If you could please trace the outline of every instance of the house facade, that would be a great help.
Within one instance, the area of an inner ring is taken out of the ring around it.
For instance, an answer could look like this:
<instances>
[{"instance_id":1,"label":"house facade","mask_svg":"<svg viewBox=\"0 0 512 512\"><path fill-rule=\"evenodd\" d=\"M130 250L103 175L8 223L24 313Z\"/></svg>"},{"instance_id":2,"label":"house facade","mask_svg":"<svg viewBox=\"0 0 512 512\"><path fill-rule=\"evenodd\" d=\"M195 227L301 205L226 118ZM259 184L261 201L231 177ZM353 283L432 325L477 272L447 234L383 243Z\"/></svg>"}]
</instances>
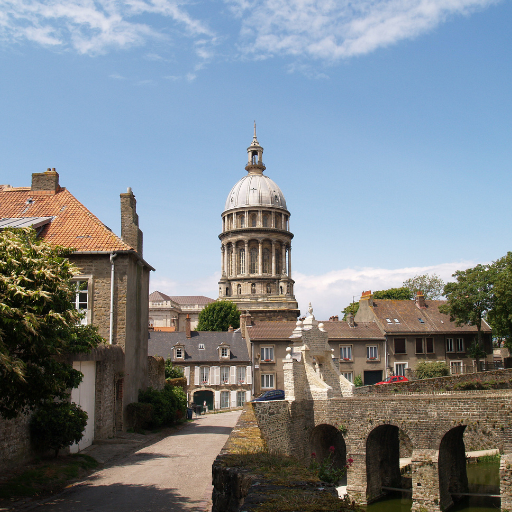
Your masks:
<instances>
[{"instance_id":1,"label":"house facade","mask_svg":"<svg viewBox=\"0 0 512 512\"><path fill-rule=\"evenodd\" d=\"M206 401L209 410L231 409L241 407L251 399L252 381L252 371L251 362L246 343L239 330L226 332L191 331L190 326L183 332L149 331L148 354L154 356L160 356L171 360L173 365L182 368L187 381L186 393L189 404L203 405Z\"/></svg>"}]
</instances>

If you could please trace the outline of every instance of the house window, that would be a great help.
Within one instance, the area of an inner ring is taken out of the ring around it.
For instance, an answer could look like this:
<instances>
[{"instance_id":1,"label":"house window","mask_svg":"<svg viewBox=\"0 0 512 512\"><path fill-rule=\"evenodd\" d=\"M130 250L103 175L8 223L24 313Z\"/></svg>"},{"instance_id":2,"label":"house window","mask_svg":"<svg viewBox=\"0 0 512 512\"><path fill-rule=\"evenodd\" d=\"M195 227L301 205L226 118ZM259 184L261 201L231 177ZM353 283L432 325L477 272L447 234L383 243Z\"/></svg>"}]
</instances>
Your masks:
<instances>
[{"instance_id":1,"label":"house window","mask_svg":"<svg viewBox=\"0 0 512 512\"><path fill-rule=\"evenodd\" d=\"M255 247L250 250L250 267L249 272L253 274L257 273L257 269L258 251Z\"/></svg>"},{"instance_id":2,"label":"house window","mask_svg":"<svg viewBox=\"0 0 512 512\"><path fill-rule=\"evenodd\" d=\"M200 370L200 378L201 384L208 384L209 382L209 367L201 367Z\"/></svg>"},{"instance_id":3,"label":"house window","mask_svg":"<svg viewBox=\"0 0 512 512\"><path fill-rule=\"evenodd\" d=\"M350 345L348 346L340 346L340 361L351 361L352 359L352 346Z\"/></svg>"},{"instance_id":4,"label":"house window","mask_svg":"<svg viewBox=\"0 0 512 512\"><path fill-rule=\"evenodd\" d=\"M220 396L220 405L221 409L229 408L229 391L221 391Z\"/></svg>"},{"instance_id":5,"label":"house window","mask_svg":"<svg viewBox=\"0 0 512 512\"><path fill-rule=\"evenodd\" d=\"M408 363L406 362L396 362L395 361L394 366L395 375L400 376L405 376L405 372L407 367L408 367Z\"/></svg>"},{"instance_id":6,"label":"house window","mask_svg":"<svg viewBox=\"0 0 512 512\"><path fill-rule=\"evenodd\" d=\"M237 369L237 378L238 384L244 384L246 381L246 368L241 366L238 366Z\"/></svg>"},{"instance_id":7,"label":"house window","mask_svg":"<svg viewBox=\"0 0 512 512\"><path fill-rule=\"evenodd\" d=\"M464 347L464 342L463 338L457 338L456 340L456 344L457 352L465 352Z\"/></svg>"},{"instance_id":8,"label":"house window","mask_svg":"<svg viewBox=\"0 0 512 512\"><path fill-rule=\"evenodd\" d=\"M416 354L420 354L424 353L424 349L423 338L416 338L415 343L416 346L415 351Z\"/></svg>"},{"instance_id":9,"label":"house window","mask_svg":"<svg viewBox=\"0 0 512 512\"><path fill-rule=\"evenodd\" d=\"M246 395L245 391L238 391L237 394L237 407L242 407L245 405L245 401Z\"/></svg>"},{"instance_id":10,"label":"house window","mask_svg":"<svg viewBox=\"0 0 512 512\"><path fill-rule=\"evenodd\" d=\"M245 274L245 250L246 249L243 248L239 249L239 274Z\"/></svg>"},{"instance_id":11,"label":"house window","mask_svg":"<svg viewBox=\"0 0 512 512\"><path fill-rule=\"evenodd\" d=\"M229 354L228 353L228 348L226 347L221 347L221 357L226 358L227 358Z\"/></svg>"},{"instance_id":12,"label":"house window","mask_svg":"<svg viewBox=\"0 0 512 512\"><path fill-rule=\"evenodd\" d=\"M426 338L426 352L429 353L434 353L434 347L433 338Z\"/></svg>"},{"instance_id":13,"label":"house window","mask_svg":"<svg viewBox=\"0 0 512 512\"><path fill-rule=\"evenodd\" d=\"M201 343L198 345L198 349L201 350L205 350L205 345Z\"/></svg>"},{"instance_id":14,"label":"house window","mask_svg":"<svg viewBox=\"0 0 512 512\"><path fill-rule=\"evenodd\" d=\"M183 357L183 349L181 348L176 348L175 351L176 349L175 357L178 359L182 359Z\"/></svg>"},{"instance_id":15,"label":"house window","mask_svg":"<svg viewBox=\"0 0 512 512\"><path fill-rule=\"evenodd\" d=\"M261 347L261 362L273 362L274 360L274 348L272 347Z\"/></svg>"},{"instance_id":16,"label":"house window","mask_svg":"<svg viewBox=\"0 0 512 512\"><path fill-rule=\"evenodd\" d=\"M349 382L353 383L353 372L342 372L342 376L346 378Z\"/></svg>"},{"instance_id":17,"label":"house window","mask_svg":"<svg viewBox=\"0 0 512 512\"><path fill-rule=\"evenodd\" d=\"M220 370L220 376L221 384L229 384L229 368L230 367L222 366Z\"/></svg>"},{"instance_id":18,"label":"house window","mask_svg":"<svg viewBox=\"0 0 512 512\"><path fill-rule=\"evenodd\" d=\"M376 346L368 346L366 347L367 351L367 359L370 360L374 360L378 359L378 347Z\"/></svg>"},{"instance_id":19,"label":"house window","mask_svg":"<svg viewBox=\"0 0 512 512\"><path fill-rule=\"evenodd\" d=\"M86 313L89 308L88 305L88 295L89 297L88 288L88 280L78 280L74 282L75 284L75 292L74 307L82 313ZM80 322L83 326L88 324L88 320L87 315L83 317Z\"/></svg>"},{"instance_id":20,"label":"house window","mask_svg":"<svg viewBox=\"0 0 512 512\"><path fill-rule=\"evenodd\" d=\"M454 349L453 338L447 338L446 341L446 351L449 352L454 352Z\"/></svg>"},{"instance_id":21,"label":"house window","mask_svg":"<svg viewBox=\"0 0 512 512\"><path fill-rule=\"evenodd\" d=\"M405 338L395 338L394 341L394 350L395 354L405 354L406 352L406 342Z\"/></svg>"},{"instance_id":22,"label":"house window","mask_svg":"<svg viewBox=\"0 0 512 512\"><path fill-rule=\"evenodd\" d=\"M462 361L450 361L450 370L451 374L458 374L462 373Z\"/></svg>"},{"instance_id":23,"label":"house window","mask_svg":"<svg viewBox=\"0 0 512 512\"><path fill-rule=\"evenodd\" d=\"M261 374L261 388L264 389L273 389L274 387L274 374Z\"/></svg>"}]
</instances>

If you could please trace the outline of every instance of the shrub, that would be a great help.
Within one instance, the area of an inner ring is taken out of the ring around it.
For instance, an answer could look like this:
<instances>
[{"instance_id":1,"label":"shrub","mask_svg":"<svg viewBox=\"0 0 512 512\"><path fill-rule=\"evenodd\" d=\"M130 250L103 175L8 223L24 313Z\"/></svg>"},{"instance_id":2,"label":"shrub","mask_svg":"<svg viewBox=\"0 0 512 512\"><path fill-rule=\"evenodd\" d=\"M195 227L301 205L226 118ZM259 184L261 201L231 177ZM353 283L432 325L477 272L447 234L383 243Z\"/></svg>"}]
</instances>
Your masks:
<instances>
[{"instance_id":1,"label":"shrub","mask_svg":"<svg viewBox=\"0 0 512 512\"><path fill-rule=\"evenodd\" d=\"M358 374L354 379L354 385L357 387L363 386L363 382L362 378L360 374Z\"/></svg>"},{"instance_id":2,"label":"shrub","mask_svg":"<svg viewBox=\"0 0 512 512\"><path fill-rule=\"evenodd\" d=\"M423 360L417 363L416 370L416 376L418 379L422 379L438 377L446 376L450 375L450 369L445 361L431 361Z\"/></svg>"},{"instance_id":3,"label":"shrub","mask_svg":"<svg viewBox=\"0 0 512 512\"><path fill-rule=\"evenodd\" d=\"M184 376L183 369L180 367L173 366L172 362L170 358L168 358L165 362L165 379L183 378Z\"/></svg>"},{"instance_id":4,"label":"shrub","mask_svg":"<svg viewBox=\"0 0 512 512\"><path fill-rule=\"evenodd\" d=\"M186 396L182 388L173 386L167 383L161 391L150 388L139 391L139 402L145 404L151 404L153 407L153 414L149 426L154 427L158 427L170 425L174 422L177 416L177 411L181 411L182 416L184 416L186 407Z\"/></svg>"},{"instance_id":5,"label":"shrub","mask_svg":"<svg viewBox=\"0 0 512 512\"><path fill-rule=\"evenodd\" d=\"M152 421L154 408L152 404L148 403L143 403L136 402L128 404L127 409L128 418L130 423L135 431L141 430L145 428L148 428Z\"/></svg>"},{"instance_id":6,"label":"shrub","mask_svg":"<svg viewBox=\"0 0 512 512\"><path fill-rule=\"evenodd\" d=\"M179 378L172 378L166 379L166 382L175 387L182 387L184 390L187 384L187 380L184 376Z\"/></svg>"},{"instance_id":7,"label":"shrub","mask_svg":"<svg viewBox=\"0 0 512 512\"><path fill-rule=\"evenodd\" d=\"M36 447L43 450L48 449L54 450L56 458L61 448L67 447L74 443L78 443L82 438L87 422L88 415L77 404L68 402L60 402L46 401L37 409L30 422L30 426L31 440Z\"/></svg>"}]
</instances>

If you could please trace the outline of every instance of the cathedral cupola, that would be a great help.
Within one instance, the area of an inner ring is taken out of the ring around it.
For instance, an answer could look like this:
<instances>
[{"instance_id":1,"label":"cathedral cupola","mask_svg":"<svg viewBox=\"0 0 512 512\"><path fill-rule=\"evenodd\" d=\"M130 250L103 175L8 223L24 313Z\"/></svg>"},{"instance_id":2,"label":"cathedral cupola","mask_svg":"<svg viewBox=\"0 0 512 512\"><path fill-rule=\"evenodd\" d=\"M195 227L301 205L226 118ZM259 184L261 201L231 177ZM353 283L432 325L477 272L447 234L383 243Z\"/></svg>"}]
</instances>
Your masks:
<instances>
[{"instance_id":1,"label":"cathedral cupola","mask_svg":"<svg viewBox=\"0 0 512 512\"><path fill-rule=\"evenodd\" d=\"M247 149L248 155L248 163L245 169L251 174L262 174L263 170L266 170L262 159L263 149L260 145L257 139L256 130L256 122L254 122L254 131L253 140L251 144Z\"/></svg>"}]
</instances>

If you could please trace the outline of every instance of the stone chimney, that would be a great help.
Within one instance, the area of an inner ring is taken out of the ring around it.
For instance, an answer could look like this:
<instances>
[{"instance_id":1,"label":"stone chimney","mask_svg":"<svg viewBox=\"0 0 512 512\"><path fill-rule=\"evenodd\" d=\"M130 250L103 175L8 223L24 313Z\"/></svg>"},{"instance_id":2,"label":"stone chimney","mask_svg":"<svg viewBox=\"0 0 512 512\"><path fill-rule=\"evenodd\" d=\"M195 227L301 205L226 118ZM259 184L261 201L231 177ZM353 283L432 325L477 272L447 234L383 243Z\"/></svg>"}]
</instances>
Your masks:
<instances>
[{"instance_id":1,"label":"stone chimney","mask_svg":"<svg viewBox=\"0 0 512 512\"><path fill-rule=\"evenodd\" d=\"M126 193L120 193L121 209L121 237L124 242L129 245L142 257L143 253L143 234L138 225L138 216L136 212L136 200L131 188L129 186Z\"/></svg>"},{"instance_id":2,"label":"stone chimney","mask_svg":"<svg viewBox=\"0 0 512 512\"><path fill-rule=\"evenodd\" d=\"M352 312L348 312L346 316L347 323L351 328L355 327L355 325L354 316Z\"/></svg>"},{"instance_id":3,"label":"stone chimney","mask_svg":"<svg viewBox=\"0 0 512 512\"><path fill-rule=\"evenodd\" d=\"M233 326L229 325L228 330L227 332L229 333L233 333L234 331Z\"/></svg>"},{"instance_id":4,"label":"stone chimney","mask_svg":"<svg viewBox=\"0 0 512 512\"><path fill-rule=\"evenodd\" d=\"M243 340L246 336L246 315L243 313L241 313L240 316L240 329Z\"/></svg>"},{"instance_id":5,"label":"stone chimney","mask_svg":"<svg viewBox=\"0 0 512 512\"><path fill-rule=\"evenodd\" d=\"M48 194L54 194L60 190L59 181L59 175L54 168L48 168L46 172L40 173L32 173L32 179L31 190L35 192L45 192Z\"/></svg>"},{"instance_id":6,"label":"stone chimney","mask_svg":"<svg viewBox=\"0 0 512 512\"><path fill-rule=\"evenodd\" d=\"M191 337L191 323L190 316L188 313L185 322L185 328L186 338L190 339Z\"/></svg>"},{"instance_id":7,"label":"stone chimney","mask_svg":"<svg viewBox=\"0 0 512 512\"><path fill-rule=\"evenodd\" d=\"M375 316L373 312L373 296L370 290L363 292L359 301L359 308L354 318L355 322L370 322L375 321Z\"/></svg>"},{"instance_id":8,"label":"stone chimney","mask_svg":"<svg viewBox=\"0 0 512 512\"><path fill-rule=\"evenodd\" d=\"M416 306L420 309L425 309L426 307L425 299L424 295L422 291L417 291L417 293L415 299Z\"/></svg>"}]
</instances>

